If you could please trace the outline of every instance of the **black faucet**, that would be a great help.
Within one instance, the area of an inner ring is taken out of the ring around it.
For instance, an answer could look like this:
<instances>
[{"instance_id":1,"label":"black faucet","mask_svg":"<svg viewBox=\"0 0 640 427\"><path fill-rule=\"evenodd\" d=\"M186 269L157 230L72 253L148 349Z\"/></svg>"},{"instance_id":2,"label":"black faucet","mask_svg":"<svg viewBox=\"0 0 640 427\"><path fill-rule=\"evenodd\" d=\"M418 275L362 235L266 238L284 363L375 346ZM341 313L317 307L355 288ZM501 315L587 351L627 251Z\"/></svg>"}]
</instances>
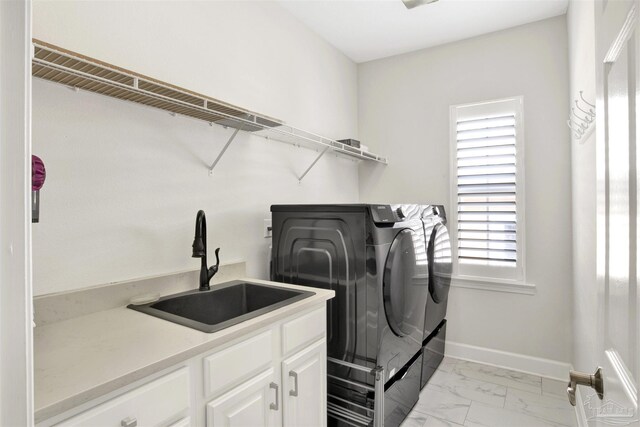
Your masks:
<instances>
[{"instance_id":1,"label":"black faucet","mask_svg":"<svg viewBox=\"0 0 640 427\"><path fill-rule=\"evenodd\" d=\"M192 257L197 258L201 258L201 266L199 291L206 291L210 290L209 282L217 272L219 267L219 248L215 249L216 264L210 268L207 267L207 241L206 218L204 210L199 210L196 217L195 234L193 245Z\"/></svg>"}]
</instances>

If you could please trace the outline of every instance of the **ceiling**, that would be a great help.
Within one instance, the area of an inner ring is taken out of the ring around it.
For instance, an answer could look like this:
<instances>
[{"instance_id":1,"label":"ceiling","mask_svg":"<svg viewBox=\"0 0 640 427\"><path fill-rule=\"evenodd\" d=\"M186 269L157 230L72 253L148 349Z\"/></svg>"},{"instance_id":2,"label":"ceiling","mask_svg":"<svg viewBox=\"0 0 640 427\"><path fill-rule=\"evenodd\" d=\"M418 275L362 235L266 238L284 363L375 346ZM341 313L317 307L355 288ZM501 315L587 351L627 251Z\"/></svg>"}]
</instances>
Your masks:
<instances>
[{"instance_id":1,"label":"ceiling","mask_svg":"<svg viewBox=\"0 0 640 427\"><path fill-rule=\"evenodd\" d=\"M310 28L357 63L369 61L464 39L564 14L567 10L568 0L442 0L408 10L400 0L277 0L280 4Z\"/></svg>"}]
</instances>

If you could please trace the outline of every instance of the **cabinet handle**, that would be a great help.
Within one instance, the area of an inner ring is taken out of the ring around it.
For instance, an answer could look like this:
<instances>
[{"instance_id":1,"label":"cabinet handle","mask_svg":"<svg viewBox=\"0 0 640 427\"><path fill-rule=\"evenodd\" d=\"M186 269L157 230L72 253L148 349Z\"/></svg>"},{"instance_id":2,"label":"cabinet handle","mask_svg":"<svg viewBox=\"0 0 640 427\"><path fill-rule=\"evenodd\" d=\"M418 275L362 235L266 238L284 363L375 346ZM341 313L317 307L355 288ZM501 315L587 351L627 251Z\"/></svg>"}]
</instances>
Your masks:
<instances>
[{"instance_id":1,"label":"cabinet handle","mask_svg":"<svg viewBox=\"0 0 640 427\"><path fill-rule=\"evenodd\" d=\"M270 388L275 390L275 403L271 403L270 405L270 409L273 410L278 411L279 409L279 387L277 383L271 382L269 386Z\"/></svg>"},{"instance_id":2,"label":"cabinet handle","mask_svg":"<svg viewBox=\"0 0 640 427\"><path fill-rule=\"evenodd\" d=\"M134 417L127 417L121 421L121 427L136 427L137 425L137 419Z\"/></svg>"},{"instance_id":3,"label":"cabinet handle","mask_svg":"<svg viewBox=\"0 0 640 427\"><path fill-rule=\"evenodd\" d=\"M297 397L298 395L298 374L294 371L289 371L289 376L294 378L294 389L289 391L289 395L292 396Z\"/></svg>"}]
</instances>

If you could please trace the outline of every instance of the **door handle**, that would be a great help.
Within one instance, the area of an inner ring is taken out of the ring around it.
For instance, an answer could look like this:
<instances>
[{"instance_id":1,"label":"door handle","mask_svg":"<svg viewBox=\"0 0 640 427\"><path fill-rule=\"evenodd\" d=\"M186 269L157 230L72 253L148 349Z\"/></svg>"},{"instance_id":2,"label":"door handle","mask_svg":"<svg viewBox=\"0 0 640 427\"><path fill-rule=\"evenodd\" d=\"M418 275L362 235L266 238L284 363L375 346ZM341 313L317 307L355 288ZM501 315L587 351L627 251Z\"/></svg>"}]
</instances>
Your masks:
<instances>
[{"instance_id":1,"label":"door handle","mask_svg":"<svg viewBox=\"0 0 640 427\"><path fill-rule=\"evenodd\" d=\"M294 371L289 371L289 376L294 378L294 389L289 391L289 395L292 396L297 397L298 395L298 374Z\"/></svg>"},{"instance_id":2,"label":"door handle","mask_svg":"<svg viewBox=\"0 0 640 427\"><path fill-rule=\"evenodd\" d=\"M570 378L567 389L568 398L572 406L576 406L576 390L578 385L585 385L593 388L601 401L603 398L604 387L603 380L602 368L599 366L594 374L589 374L571 370L569 376Z\"/></svg>"},{"instance_id":3,"label":"door handle","mask_svg":"<svg viewBox=\"0 0 640 427\"><path fill-rule=\"evenodd\" d=\"M270 405L270 409L273 410L278 411L279 409L279 387L277 383L271 382L269 386L270 388L275 390L275 403L271 403Z\"/></svg>"}]
</instances>

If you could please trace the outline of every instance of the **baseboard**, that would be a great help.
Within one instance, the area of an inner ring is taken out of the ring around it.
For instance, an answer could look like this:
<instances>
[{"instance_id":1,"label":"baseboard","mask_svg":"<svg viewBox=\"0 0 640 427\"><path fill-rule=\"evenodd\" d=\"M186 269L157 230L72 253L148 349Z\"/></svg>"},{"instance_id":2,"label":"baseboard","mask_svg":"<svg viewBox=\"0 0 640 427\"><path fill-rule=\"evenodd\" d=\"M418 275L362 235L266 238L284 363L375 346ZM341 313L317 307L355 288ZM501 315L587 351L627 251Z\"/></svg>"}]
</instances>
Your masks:
<instances>
[{"instance_id":1,"label":"baseboard","mask_svg":"<svg viewBox=\"0 0 640 427\"><path fill-rule=\"evenodd\" d=\"M568 363L498 350L455 342L450 341L446 341L445 350L445 355L460 359L472 361L540 376L563 381L567 380L571 365Z\"/></svg>"}]
</instances>

